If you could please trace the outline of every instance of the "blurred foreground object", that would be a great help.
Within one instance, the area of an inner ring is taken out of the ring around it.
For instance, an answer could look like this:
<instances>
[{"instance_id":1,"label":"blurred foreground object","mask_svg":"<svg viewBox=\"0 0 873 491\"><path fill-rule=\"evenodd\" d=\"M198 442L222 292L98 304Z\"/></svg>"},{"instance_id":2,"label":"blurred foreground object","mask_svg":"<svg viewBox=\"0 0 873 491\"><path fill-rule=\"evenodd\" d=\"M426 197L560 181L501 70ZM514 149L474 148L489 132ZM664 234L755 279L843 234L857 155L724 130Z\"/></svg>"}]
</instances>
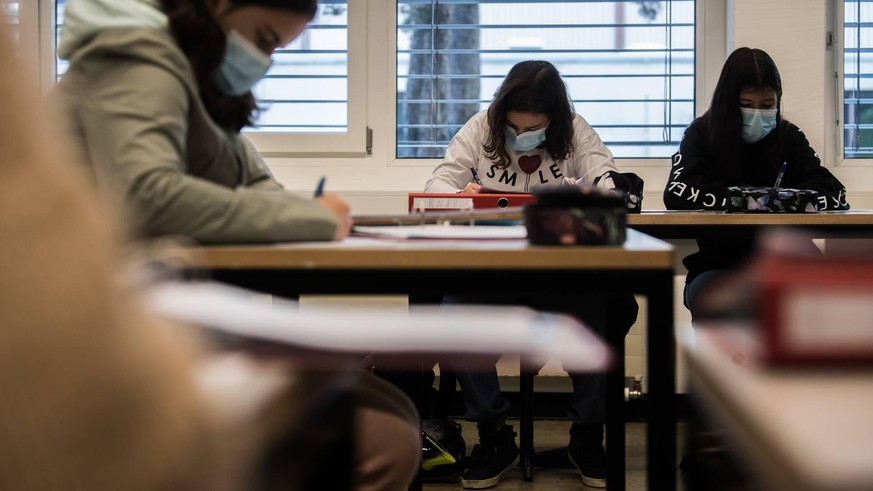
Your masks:
<instances>
[{"instance_id":1,"label":"blurred foreground object","mask_svg":"<svg viewBox=\"0 0 873 491\"><path fill-rule=\"evenodd\" d=\"M264 355L293 355L310 367L325 368L341 367L371 354L395 358L397 368L420 368L421 356L437 354L443 359L510 353L525 357L533 363L544 363L553 358L564 360L565 369L587 372L605 370L610 362L610 350L600 338L572 316L540 312L524 307L481 305L412 305L406 313L388 309L308 309L301 311L296 301L274 297L269 305L252 297L255 292L215 282L171 282L154 285L146 294L147 305L154 312L173 321L199 326L225 345Z\"/></svg>"},{"instance_id":2,"label":"blurred foreground object","mask_svg":"<svg viewBox=\"0 0 873 491\"><path fill-rule=\"evenodd\" d=\"M0 25L0 103L3 113L0 129L0 243L0 414L0 489L20 491L97 491L202 490L233 489L237 468L231 465L220 469L214 420L194 377L199 351L190 332L159 328L166 323L145 314L136 297L116 283L121 253L115 246L117 218L101 211L91 184L54 124L57 120L32 89L39 87L18 64L7 27Z\"/></svg>"},{"instance_id":3,"label":"blurred foreground object","mask_svg":"<svg viewBox=\"0 0 873 491\"><path fill-rule=\"evenodd\" d=\"M857 252L823 256L817 249L809 248L810 237L795 230L780 229L761 234L754 256L742 267L708 290L700 299L702 317L740 319L750 321L759 328L764 358L771 364L820 363L873 364L873 254Z\"/></svg>"},{"instance_id":4,"label":"blurred foreground object","mask_svg":"<svg viewBox=\"0 0 873 491\"><path fill-rule=\"evenodd\" d=\"M223 353L209 351L199 331L156 316L143 307L139 286L165 274L153 268L141 276L127 277L130 259L121 247L122 229L114 210L101 207L93 181L54 125L59 120L28 87L38 87L17 64L8 30L0 23L0 106L4 111L0 131L0 279L0 489L20 491L267 491L275 489L325 489L392 490L404 488L413 480L420 458L418 414L405 396L390 385L358 370L351 379L344 373L313 374L239 355L229 364Z\"/></svg>"}]
</instances>

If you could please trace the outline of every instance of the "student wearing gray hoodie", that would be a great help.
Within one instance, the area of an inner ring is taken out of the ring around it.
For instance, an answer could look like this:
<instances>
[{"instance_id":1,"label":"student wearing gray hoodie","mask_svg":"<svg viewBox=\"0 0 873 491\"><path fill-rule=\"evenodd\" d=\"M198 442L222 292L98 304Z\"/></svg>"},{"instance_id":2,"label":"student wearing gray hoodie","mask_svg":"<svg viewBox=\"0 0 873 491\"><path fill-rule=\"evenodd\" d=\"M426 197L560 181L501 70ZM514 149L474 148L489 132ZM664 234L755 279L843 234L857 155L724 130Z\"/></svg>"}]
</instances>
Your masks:
<instances>
[{"instance_id":1,"label":"student wearing gray hoodie","mask_svg":"<svg viewBox=\"0 0 873 491\"><path fill-rule=\"evenodd\" d=\"M295 196L283 190L240 130L251 123L256 105L250 89L268 71L271 53L296 38L316 13L316 0L70 0L67 4L58 52L71 65L53 95L66 111L70 131L101 192L123 203L137 236L182 235L202 243L265 242L342 239L348 233L351 223L348 205L330 192L314 199ZM418 470L421 456L419 417L412 401L394 387L368 373L359 373L354 386L354 468L350 469L355 490L392 491L408 488ZM300 382L312 379L300 372ZM318 463L336 465L343 462Z\"/></svg>"},{"instance_id":2,"label":"student wearing gray hoodie","mask_svg":"<svg viewBox=\"0 0 873 491\"><path fill-rule=\"evenodd\" d=\"M328 192L317 198L296 196L283 190L249 141L239 131L251 124L256 105L250 89L270 68L272 52L295 40L315 14L316 1L268 0L70 0L67 5L57 55L71 64L56 89L70 117L70 128L104 195L127 210L134 233L139 236L181 235L201 243L256 243L288 241L326 241L344 238L351 228L350 206L336 195Z\"/></svg>"}]
</instances>

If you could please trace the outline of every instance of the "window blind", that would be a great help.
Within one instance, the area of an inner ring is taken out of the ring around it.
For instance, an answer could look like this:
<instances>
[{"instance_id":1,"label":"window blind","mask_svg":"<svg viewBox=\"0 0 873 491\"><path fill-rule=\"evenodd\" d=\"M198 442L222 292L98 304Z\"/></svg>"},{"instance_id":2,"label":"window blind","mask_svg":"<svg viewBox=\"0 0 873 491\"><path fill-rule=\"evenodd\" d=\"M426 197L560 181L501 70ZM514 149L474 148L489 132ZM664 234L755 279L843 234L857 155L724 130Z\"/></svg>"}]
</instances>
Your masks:
<instances>
[{"instance_id":1,"label":"window blind","mask_svg":"<svg viewBox=\"0 0 873 491\"><path fill-rule=\"evenodd\" d=\"M342 133L348 130L348 43L347 0L320 0L317 15L300 37L284 48L275 51L273 55L273 65L264 79L252 89L261 109L256 120L256 127L248 130L254 132L316 133ZM56 36L60 36L65 0L56 0ZM67 61L57 60L56 71L59 79L67 69Z\"/></svg>"},{"instance_id":2,"label":"window blind","mask_svg":"<svg viewBox=\"0 0 873 491\"><path fill-rule=\"evenodd\" d=\"M675 150L684 130L694 117L695 0L638 1L590 0L536 2L512 0L398 0L397 14L397 138L396 153L398 158L441 158L451 138L472 115L487 107L502 80L513 64L526 59L542 59L552 62L561 73L577 111L593 126L616 157L669 157Z\"/></svg>"},{"instance_id":3,"label":"window blind","mask_svg":"<svg viewBox=\"0 0 873 491\"><path fill-rule=\"evenodd\" d=\"M844 36L843 119L843 146L845 158L873 158L873 0L844 0Z\"/></svg>"},{"instance_id":4,"label":"window blind","mask_svg":"<svg viewBox=\"0 0 873 491\"><path fill-rule=\"evenodd\" d=\"M348 95L349 81L348 58L348 6L346 0L320 0L317 15L302 34L286 48L276 51L273 56L273 65L265 78L252 90L262 108L253 131L303 133L345 133L348 129Z\"/></svg>"}]
</instances>

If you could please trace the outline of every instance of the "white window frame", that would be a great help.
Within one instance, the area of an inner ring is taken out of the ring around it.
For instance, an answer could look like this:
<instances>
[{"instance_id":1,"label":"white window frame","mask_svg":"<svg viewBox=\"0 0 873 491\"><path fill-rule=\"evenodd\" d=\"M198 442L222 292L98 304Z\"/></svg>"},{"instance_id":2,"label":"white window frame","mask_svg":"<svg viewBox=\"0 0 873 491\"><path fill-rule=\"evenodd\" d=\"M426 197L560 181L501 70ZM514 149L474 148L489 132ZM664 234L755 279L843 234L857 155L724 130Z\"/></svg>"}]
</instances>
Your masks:
<instances>
[{"instance_id":1,"label":"white window frame","mask_svg":"<svg viewBox=\"0 0 873 491\"><path fill-rule=\"evenodd\" d=\"M832 39L827 54L833 68L832 72L825 75L831 80L834 97L826 103L827 112L826 117L835 124L826 125L826 144L828 148L832 148L831 158L835 167L873 167L873 158L861 158L845 159L844 154L844 105L845 69L843 52L845 48L845 32L844 28L845 14L845 0L832 0L828 5L828 15L832 20L831 24Z\"/></svg>"},{"instance_id":2,"label":"white window frame","mask_svg":"<svg viewBox=\"0 0 873 491\"><path fill-rule=\"evenodd\" d=\"M349 0L347 4L348 34L348 69L347 131L342 133L299 133L277 132L247 132L246 134L262 154L268 157L286 157L307 155L332 156L366 154L368 148L366 120L367 87L365 83L367 67L367 0Z\"/></svg>"}]
</instances>

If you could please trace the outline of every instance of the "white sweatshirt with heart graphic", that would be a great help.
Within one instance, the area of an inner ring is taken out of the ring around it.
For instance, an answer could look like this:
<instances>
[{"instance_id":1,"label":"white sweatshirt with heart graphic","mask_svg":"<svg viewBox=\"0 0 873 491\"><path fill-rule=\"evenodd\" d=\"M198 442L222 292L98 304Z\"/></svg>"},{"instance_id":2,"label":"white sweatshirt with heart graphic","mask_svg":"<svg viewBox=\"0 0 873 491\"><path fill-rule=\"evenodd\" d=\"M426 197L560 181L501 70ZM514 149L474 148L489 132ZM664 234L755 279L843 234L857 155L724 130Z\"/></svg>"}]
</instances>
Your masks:
<instances>
[{"instance_id":1,"label":"white sweatshirt with heart graphic","mask_svg":"<svg viewBox=\"0 0 873 491\"><path fill-rule=\"evenodd\" d=\"M511 193L529 193L542 186L557 185L566 177L583 178L586 183L609 189L615 187L608 172L618 172L613 156L592 127L580 115L576 114L573 123L574 130L573 151L569 157L562 161L554 161L543 147L523 152L516 151L507 146L507 151L512 163L507 168L500 168L492 161L486 157L484 148L489 134L489 124L487 120L487 110L483 110L471 118L451 140L443 160L435 169L425 186L424 192L439 193L456 193L462 191L474 179L471 169L475 169L483 186L496 191Z\"/></svg>"}]
</instances>

